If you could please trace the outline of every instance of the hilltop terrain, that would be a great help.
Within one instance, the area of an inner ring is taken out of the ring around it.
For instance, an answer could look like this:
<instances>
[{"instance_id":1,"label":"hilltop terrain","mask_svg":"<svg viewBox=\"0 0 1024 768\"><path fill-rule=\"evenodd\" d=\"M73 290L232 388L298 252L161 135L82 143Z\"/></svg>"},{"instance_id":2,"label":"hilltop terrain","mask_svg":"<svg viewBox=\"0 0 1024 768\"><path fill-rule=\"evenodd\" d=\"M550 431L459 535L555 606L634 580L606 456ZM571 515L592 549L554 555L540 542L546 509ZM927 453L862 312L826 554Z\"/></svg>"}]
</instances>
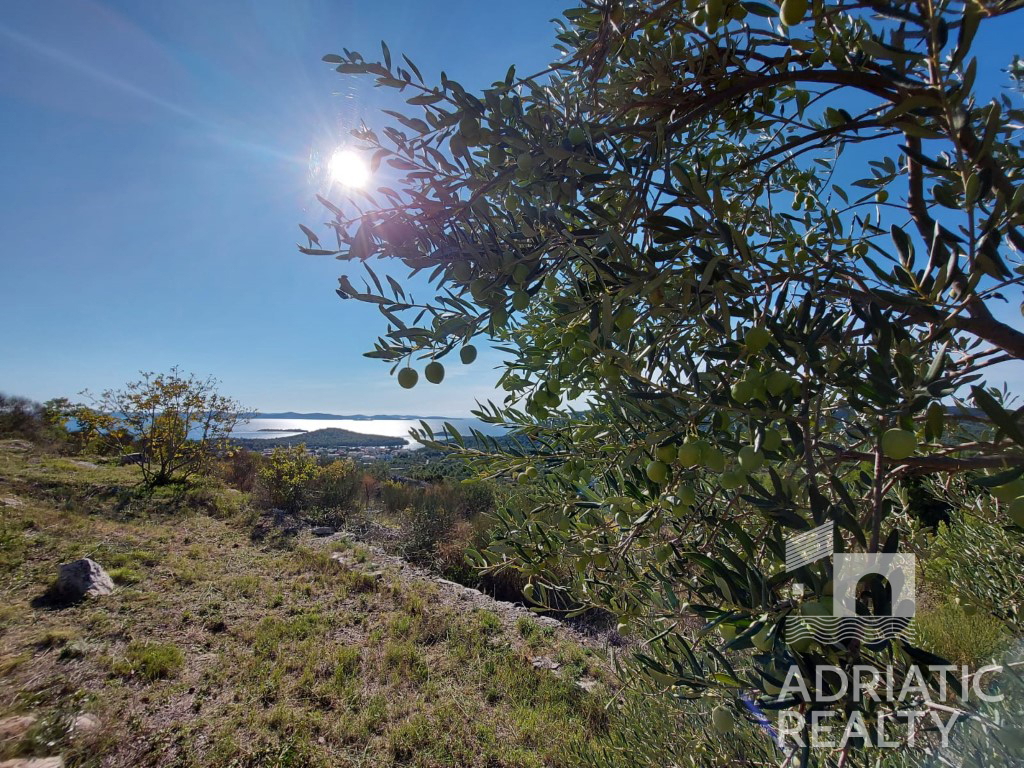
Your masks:
<instances>
[{"instance_id":1,"label":"hilltop terrain","mask_svg":"<svg viewBox=\"0 0 1024 768\"><path fill-rule=\"evenodd\" d=\"M600 653L581 645L574 635L475 596L347 539L253 533L262 523L242 493L213 484L141 495L137 468L45 455L24 441L2 441L0 447L0 719L15 734L0 743L0 758L61 755L68 766L556 766L577 764L573 753L606 735L609 674ZM51 605L43 598L59 564L87 555L108 569L117 587L113 594L68 606Z\"/></svg>"},{"instance_id":2,"label":"hilltop terrain","mask_svg":"<svg viewBox=\"0 0 1024 768\"><path fill-rule=\"evenodd\" d=\"M400 447L408 445L409 441L404 438L360 433L338 428L324 428L286 437L266 438L231 438L231 443L253 450L260 450L268 448L304 445L309 448L376 447Z\"/></svg>"}]
</instances>

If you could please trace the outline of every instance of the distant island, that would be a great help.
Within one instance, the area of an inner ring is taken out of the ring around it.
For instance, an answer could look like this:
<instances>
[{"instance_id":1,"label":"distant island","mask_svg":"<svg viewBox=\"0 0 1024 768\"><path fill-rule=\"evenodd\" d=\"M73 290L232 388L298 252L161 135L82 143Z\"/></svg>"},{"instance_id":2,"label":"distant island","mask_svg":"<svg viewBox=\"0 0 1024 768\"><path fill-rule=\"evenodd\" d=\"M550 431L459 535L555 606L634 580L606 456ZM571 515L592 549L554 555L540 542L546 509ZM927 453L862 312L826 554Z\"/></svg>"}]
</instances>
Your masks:
<instances>
[{"instance_id":1,"label":"distant island","mask_svg":"<svg viewBox=\"0 0 1024 768\"><path fill-rule=\"evenodd\" d=\"M255 431L260 432L283 433L299 432L303 433L308 432L308 430L302 429L286 429L266 428L262 428Z\"/></svg>"},{"instance_id":2,"label":"distant island","mask_svg":"<svg viewBox=\"0 0 1024 768\"><path fill-rule=\"evenodd\" d=\"M364 447L405 447L409 441L400 437L364 434L337 428L325 428L311 431L298 435L274 438L231 438L232 443L251 450L261 450L269 448L303 445L310 449L322 449Z\"/></svg>"},{"instance_id":3,"label":"distant island","mask_svg":"<svg viewBox=\"0 0 1024 768\"><path fill-rule=\"evenodd\" d=\"M364 421L379 420L418 420L422 419L437 420L443 419L450 420L470 417L454 417L386 414L370 415L359 414L353 415L345 415L315 412L310 413L292 412L256 412L258 413L247 414L244 418L254 419L331 419Z\"/></svg>"}]
</instances>

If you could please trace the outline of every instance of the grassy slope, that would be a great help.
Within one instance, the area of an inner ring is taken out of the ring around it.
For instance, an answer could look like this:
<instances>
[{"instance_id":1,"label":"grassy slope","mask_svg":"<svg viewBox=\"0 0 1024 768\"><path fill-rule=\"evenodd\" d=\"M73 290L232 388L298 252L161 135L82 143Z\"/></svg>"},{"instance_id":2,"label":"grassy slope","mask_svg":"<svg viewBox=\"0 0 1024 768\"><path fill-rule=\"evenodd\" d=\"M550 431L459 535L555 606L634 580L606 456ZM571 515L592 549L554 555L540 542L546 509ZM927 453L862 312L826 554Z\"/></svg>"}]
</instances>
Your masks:
<instances>
[{"instance_id":1,"label":"grassy slope","mask_svg":"<svg viewBox=\"0 0 1024 768\"><path fill-rule=\"evenodd\" d=\"M569 766L571 746L603 737L605 696L582 693L572 679L596 661L578 648L536 627L508 634L493 613L461 610L438 599L434 585L372 577L331 560L328 552L301 545L285 548L256 545L238 515L221 517L177 511L165 500L141 500L124 491L134 480L135 468L87 467L0 443L0 498L15 498L21 505L0 507L0 716L30 712L41 719L23 741L0 743L0 757L63 754L69 765L282 766ZM31 606L54 577L57 563L84 556L96 558L120 583L114 595L58 610ZM73 738L64 733L67 720L82 711L98 716L102 728L90 736ZM564 662L562 677L534 669L528 658L541 652ZM240 507L237 494L217 505Z\"/></svg>"}]
</instances>

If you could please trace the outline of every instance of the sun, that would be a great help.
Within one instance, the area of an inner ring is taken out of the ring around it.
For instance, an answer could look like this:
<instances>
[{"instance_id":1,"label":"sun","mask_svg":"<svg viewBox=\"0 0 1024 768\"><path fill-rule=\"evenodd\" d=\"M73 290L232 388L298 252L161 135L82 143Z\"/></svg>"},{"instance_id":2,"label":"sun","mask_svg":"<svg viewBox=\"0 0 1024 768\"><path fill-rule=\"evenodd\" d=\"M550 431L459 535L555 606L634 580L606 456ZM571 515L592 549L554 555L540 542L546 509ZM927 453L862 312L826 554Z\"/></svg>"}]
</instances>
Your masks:
<instances>
[{"instance_id":1,"label":"sun","mask_svg":"<svg viewBox=\"0 0 1024 768\"><path fill-rule=\"evenodd\" d=\"M334 152L329 161L328 168L332 182L353 188L363 188L368 184L371 174L369 166L360 154L350 149L339 149Z\"/></svg>"}]
</instances>

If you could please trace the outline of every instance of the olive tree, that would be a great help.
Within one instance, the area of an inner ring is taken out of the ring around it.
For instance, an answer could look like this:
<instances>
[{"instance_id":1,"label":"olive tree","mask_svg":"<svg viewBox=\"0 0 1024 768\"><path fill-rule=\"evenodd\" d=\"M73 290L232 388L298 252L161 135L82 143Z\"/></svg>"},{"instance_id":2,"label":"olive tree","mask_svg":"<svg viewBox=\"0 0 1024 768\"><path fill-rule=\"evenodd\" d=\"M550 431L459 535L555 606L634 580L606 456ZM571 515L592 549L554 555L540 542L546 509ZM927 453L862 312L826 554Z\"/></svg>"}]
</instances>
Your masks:
<instances>
[{"instance_id":1,"label":"olive tree","mask_svg":"<svg viewBox=\"0 0 1024 768\"><path fill-rule=\"evenodd\" d=\"M140 372L141 378L117 390L106 390L92 400L92 406L79 408L75 415L81 429L118 449L134 445L139 453L139 462L146 485L164 485L175 480L186 480L200 470L216 445L228 437L243 412L238 403L217 391L218 382L211 377L201 378L175 367L164 373Z\"/></svg>"},{"instance_id":2,"label":"olive tree","mask_svg":"<svg viewBox=\"0 0 1024 768\"><path fill-rule=\"evenodd\" d=\"M876 719L885 705L844 696L825 705L829 685L814 687L815 668L869 662L932 669L940 660L909 643L796 642L786 636L787 617L818 612L830 602L832 571L827 559L785 572L785 538L833 522L837 549L871 553L907 551L915 525L907 486L916 482L941 499L969 486L1002 523L1024 523L1024 426L1009 394L988 380L991 366L1024 359L1024 336L1017 314L1024 274L1024 192L1018 93L979 94L972 44L982 24L1021 25L1017 2L898 1L812 2L588 1L564 13L557 36L558 62L535 76L508 75L476 94L443 75L435 85L383 46L379 61L348 50L324 60L401 94L407 106L354 133L386 185L322 201L336 249L307 227L305 253L341 258L340 297L377 304L386 325L369 356L388 362L404 387L416 385L415 366L439 381L447 360L478 336L491 337L507 356L499 381L508 396L481 409L482 418L516 428L519 442L456 441L484 475L521 477L538 486L536 508L504 511L496 542L480 555L481 565L520 567L531 579L526 593L536 603L606 608L644 641L640 667L647 684L672 697L718 701L713 727L726 731L750 710L770 719L777 708L855 710ZM375 267L382 263L428 277L432 290L424 301ZM809 696L774 697L793 666L808 680ZM869 582L858 609L889 612L883 585ZM847 745L826 758L853 761L860 752ZM684 630L696 615L703 628Z\"/></svg>"}]
</instances>

